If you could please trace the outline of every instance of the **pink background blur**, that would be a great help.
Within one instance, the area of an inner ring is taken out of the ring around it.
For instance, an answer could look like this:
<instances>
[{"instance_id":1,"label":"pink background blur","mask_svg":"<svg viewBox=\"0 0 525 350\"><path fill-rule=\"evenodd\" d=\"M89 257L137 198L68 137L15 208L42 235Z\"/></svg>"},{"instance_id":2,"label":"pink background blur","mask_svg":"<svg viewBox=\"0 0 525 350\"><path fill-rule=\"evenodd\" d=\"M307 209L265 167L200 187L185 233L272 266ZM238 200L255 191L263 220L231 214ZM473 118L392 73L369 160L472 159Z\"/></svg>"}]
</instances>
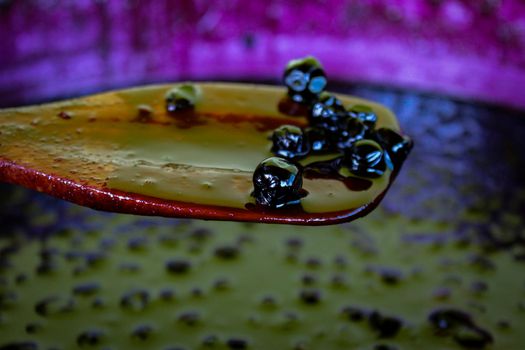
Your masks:
<instances>
[{"instance_id":1,"label":"pink background blur","mask_svg":"<svg viewBox=\"0 0 525 350\"><path fill-rule=\"evenodd\" d=\"M525 84L525 0L457 0L281 1L209 1L159 0L155 1L111 0L0 0L0 107L139 84L187 79L250 79L278 80L286 60L311 53L322 61L331 81L360 82L417 89L525 109L525 95L522 91Z\"/></svg>"}]
</instances>

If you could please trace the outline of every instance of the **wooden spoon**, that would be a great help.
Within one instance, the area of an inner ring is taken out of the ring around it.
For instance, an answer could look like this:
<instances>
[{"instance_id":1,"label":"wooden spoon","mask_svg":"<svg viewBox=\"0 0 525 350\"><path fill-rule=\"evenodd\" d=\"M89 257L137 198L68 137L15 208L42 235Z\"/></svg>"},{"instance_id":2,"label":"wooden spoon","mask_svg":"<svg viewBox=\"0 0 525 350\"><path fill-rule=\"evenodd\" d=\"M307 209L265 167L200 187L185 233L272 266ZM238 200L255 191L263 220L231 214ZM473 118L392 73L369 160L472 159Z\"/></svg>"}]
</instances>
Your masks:
<instances>
[{"instance_id":1,"label":"wooden spoon","mask_svg":"<svg viewBox=\"0 0 525 350\"><path fill-rule=\"evenodd\" d=\"M301 209L262 209L252 204L252 174L259 162L272 155L268 137L273 129L282 124L307 125L306 117L287 115L297 106L285 104L285 88L260 85L219 83L194 83L201 96L193 111L174 115L166 112L165 93L176 85L159 85L116 91L60 102L28 107L0 110L0 180L20 185L94 209L133 214L206 219L314 225L330 224L352 220L368 213L379 203L396 175L398 169L372 181L368 189L350 191L341 181L331 179L304 179L303 187L309 194L301 200ZM372 107L378 118L376 127L386 127L399 131L399 126L393 114L381 105L351 96L337 95L345 105L365 104Z\"/></svg>"}]
</instances>

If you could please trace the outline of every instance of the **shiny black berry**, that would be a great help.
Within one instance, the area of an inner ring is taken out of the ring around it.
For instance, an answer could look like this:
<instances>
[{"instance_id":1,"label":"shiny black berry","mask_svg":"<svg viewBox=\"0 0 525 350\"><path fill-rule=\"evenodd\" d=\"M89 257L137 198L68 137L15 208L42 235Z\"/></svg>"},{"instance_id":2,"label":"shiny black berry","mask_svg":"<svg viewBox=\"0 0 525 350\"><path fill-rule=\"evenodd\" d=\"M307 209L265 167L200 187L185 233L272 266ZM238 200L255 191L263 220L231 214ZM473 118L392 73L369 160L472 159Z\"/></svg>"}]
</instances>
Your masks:
<instances>
[{"instance_id":1,"label":"shiny black berry","mask_svg":"<svg viewBox=\"0 0 525 350\"><path fill-rule=\"evenodd\" d=\"M387 154L377 142L365 139L354 142L354 145L345 152L345 156L344 163L354 175L364 177L372 178L381 177L387 169L392 167L391 162Z\"/></svg>"},{"instance_id":2,"label":"shiny black berry","mask_svg":"<svg viewBox=\"0 0 525 350\"><path fill-rule=\"evenodd\" d=\"M288 160L280 157L270 157L261 162L255 170L253 177L254 190L252 194L255 199L257 204L273 208L279 208L287 205L298 204L301 197L300 191L302 186L302 172L300 168Z\"/></svg>"},{"instance_id":3,"label":"shiny black berry","mask_svg":"<svg viewBox=\"0 0 525 350\"><path fill-rule=\"evenodd\" d=\"M316 153L321 153L333 151L335 150L335 143L330 138L329 132L323 128L317 127L310 127L305 130L306 135L309 142L311 152Z\"/></svg>"},{"instance_id":4,"label":"shiny black berry","mask_svg":"<svg viewBox=\"0 0 525 350\"><path fill-rule=\"evenodd\" d=\"M188 110L194 108L195 104L199 97L199 90L193 85L185 84L187 85L182 85L169 90L165 96L166 105L166 109L168 113L176 113L181 111Z\"/></svg>"},{"instance_id":5,"label":"shiny black berry","mask_svg":"<svg viewBox=\"0 0 525 350\"><path fill-rule=\"evenodd\" d=\"M292 100L298 103L306 104L310 103L317 98L320 93L325 89L327 82L326 76L319 62L314 58L309 56L305 58L290 61L287 66L284 73L284 83L288 89L288 94Z\"/></svg>"},{"instance_id":6,"label":"shiny black berry","mask_svg":"<svg viewBox=\"0 0 525 350\"><path fill-rule=\"evenodd\" d=\"M367 126L359 119L354 117L346 117L341 123L341 128L340 132L338 136L338 141L337 145L339 149L347 149L351 147L358 141L364 139L368 130Z\"/></svg>"},{"instance_id":7,"label":"shiny black berry","mask_svg":"<svg viewBox=\"0 0 525 350\"><path fill-rule=\"evenodd\" d=\"M377 115L373 111L371 107L364 105L356 105L347 111L349 116L360 120L368 129L374 129L375 125L377 121Z\"/></svg>"},{"instance_id":8,"label":"shiny black berry","mask_svg":"<svg viewBox=\"0 0 525 350\"><path fill-rule=\"evenodd\" d=\"M323 128L333 134L337 134L342 127L342 124L346 118L346 111L341 101L331 94L322 94L318 101L313 104L310 110L309 117L310 125Z\"/></svg>"},{"instance_id":9,"label":"shiny black berry","mask_svg":"<svg viewBox=\"0 0 525 350\"><path fill-rule=\"evenodd\" d=\"M308 138L299 127L291 125L283 125L273 131L272 138L273 143L271 151L277 155L289 159L300 158L306 156L310 150L310 145L308 141Z\"/></svg>"},{"instance_id":10,"label":"shiny black berry","mask_svg":"<svg viewBox=\"0 0 525 350\"><path fill-rule=\"evenodd\" d=\"M402 163L406 158L411 150L413 146L413 141L409 137L402 135L391 129L387 128L379 128L373 133L373 137L388 153L393 162L396 166Z\"/></svg>"}]
</instances>

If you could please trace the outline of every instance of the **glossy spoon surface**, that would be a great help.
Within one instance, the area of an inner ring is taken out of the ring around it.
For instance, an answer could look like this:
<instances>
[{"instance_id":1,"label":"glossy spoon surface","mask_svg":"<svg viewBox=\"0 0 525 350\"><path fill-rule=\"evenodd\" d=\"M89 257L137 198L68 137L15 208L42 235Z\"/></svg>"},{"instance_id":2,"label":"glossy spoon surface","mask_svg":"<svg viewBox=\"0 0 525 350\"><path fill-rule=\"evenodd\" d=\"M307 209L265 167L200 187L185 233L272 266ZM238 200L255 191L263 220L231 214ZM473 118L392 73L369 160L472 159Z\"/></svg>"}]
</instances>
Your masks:
<instances>
[{"instance_id":1,"label":"glossy spoon surface","mask_svg":"<svg viewBox=\"0 0 525 350\"><path fill-rule=\"evenodd\" d=\"M0 180L20 185L95 209L134 214L205 219L317 225L338 223L361 217L377 206L395 177L398 168L375 179L355 179L353 184L330 178L304 178L303 188L309 194L301 200L301 205L289 208L269 209L254 205L252 177L254 170L263 159L272 157L270 135L277 126L288 124L304 127L308 124L305 114L287 102L285 88L261 85L220 83L194 83L201 95L193 110L174 115L166 112L165 93L176 85L157 85L116 91L44 105L0 110ZM346 95L337 95L345 105L366 105L372 108L377 116L376 128L385 127L399 131L398 121L389 110L377 103ZM319 160L308 156L301 164Z\"/></svg>"}]
</instances>

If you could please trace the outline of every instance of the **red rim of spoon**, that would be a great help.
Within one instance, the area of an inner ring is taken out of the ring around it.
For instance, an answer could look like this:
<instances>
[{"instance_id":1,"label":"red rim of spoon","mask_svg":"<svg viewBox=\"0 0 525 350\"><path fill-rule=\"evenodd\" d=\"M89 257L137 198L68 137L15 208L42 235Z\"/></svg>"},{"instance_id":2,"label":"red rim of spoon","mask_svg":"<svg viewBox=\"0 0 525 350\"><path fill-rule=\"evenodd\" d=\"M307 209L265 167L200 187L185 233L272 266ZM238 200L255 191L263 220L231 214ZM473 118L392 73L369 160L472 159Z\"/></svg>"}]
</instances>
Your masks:
<instances>
[{"instance_id":1,"label":"red rim of spoon","mask_svg":"<svg viewBox=\"0 0 525 350\"><path fill-rule=\"evenodd\" d=\"M141 215L214 220L220 220L299 225L327 225L351 221L364 216L376 208L383 198L397 175L399 169L395 170L391 175L388 187L382 193L369 203L360 207L341 211L322 213L300 213L291 215L287 212L254 210L190 203L163 199L88 185L76 182L56 175L44 173L4 159L0 159L0 181L20 185L65 200L94 209L112 212Z\"/></svg>"}]
</instances>

